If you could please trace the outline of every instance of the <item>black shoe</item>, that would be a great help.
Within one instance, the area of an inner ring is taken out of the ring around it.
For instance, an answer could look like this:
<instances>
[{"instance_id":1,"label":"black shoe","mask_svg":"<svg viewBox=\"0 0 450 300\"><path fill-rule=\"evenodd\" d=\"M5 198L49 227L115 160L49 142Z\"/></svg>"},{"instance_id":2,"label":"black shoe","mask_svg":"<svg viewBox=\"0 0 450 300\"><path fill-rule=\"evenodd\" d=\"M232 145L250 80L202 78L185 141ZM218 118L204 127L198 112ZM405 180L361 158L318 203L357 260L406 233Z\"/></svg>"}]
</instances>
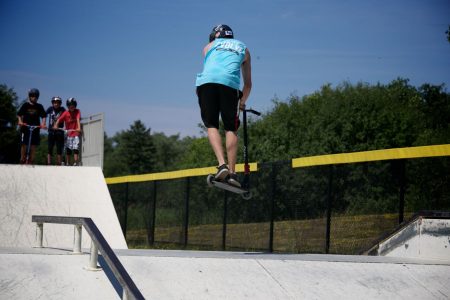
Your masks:
<instances>
[{"instance_id":1,"label":"black shoe","mask_svg":"<svg viewBox=\"0 0 450 300\"><path fill-rule=\"evenodd\" d=\"M227 179L227 183L231 185L236 187L241 188L241 185L238 179L238 178L237 174L233 173L230 173Z\"/></svg>"},{"instance_id":2,"label":"black shoe","mask_svg":"<svg viewBox=\"0 0 450 300\"><path fill-rule=\"evenodd\" d=\"M216 168L218 169L218 170L216 174L214 179L217 181L224 181L227 177L229 174L229 170L227 165L225 164L222 165Z\"/></svg>"}]
</instances>

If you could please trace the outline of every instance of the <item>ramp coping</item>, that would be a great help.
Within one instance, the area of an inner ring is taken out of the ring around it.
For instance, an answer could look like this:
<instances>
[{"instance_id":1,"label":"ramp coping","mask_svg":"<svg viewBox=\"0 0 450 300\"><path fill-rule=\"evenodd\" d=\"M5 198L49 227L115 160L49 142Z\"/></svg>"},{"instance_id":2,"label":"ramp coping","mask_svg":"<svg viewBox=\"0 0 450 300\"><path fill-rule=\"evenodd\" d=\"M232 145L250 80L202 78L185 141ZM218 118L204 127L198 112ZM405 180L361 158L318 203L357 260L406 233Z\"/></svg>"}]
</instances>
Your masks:
<instances>
[{"instance_id":1,"label":"ramp coping","mask_svg":"<svg viewBox=\"0 0 450 300\"><path fill-rule=\"evenodd\" d=\"M80 217L52 216L32 215L32 222L37 223L38 237L38 247L42 247L43 227L43 223L64 224L68 224L75 225L74 252L77 253L81 252L81 226L83 226L91 238L92 242L91 248L90 267L92 269L96 269L97 265L98 251L99 251L110 269L123 288L123 295L122 299L145 299L126 270L121 263L94 222L91 218Z\"/></svg>"}]
</instances>

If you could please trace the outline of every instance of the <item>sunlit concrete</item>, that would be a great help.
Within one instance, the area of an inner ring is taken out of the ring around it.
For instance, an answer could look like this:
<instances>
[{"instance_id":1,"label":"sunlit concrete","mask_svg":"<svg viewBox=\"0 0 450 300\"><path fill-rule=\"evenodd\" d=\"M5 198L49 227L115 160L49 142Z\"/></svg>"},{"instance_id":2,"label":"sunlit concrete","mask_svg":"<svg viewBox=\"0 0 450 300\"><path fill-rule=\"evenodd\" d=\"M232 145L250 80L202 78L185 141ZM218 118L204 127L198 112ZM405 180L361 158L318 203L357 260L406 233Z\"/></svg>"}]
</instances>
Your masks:
<instances>
[{"instance_id":1,"label":"sunlit concrete","mask_svg":"<svg viewBox=\"0 0 450 300\"><path fill-rule=\"evenodd\" d=\"M126 249L127 245L121 229L102 171L99 167L66 167L44 166L0 165L0 247L31 247L35 244L36 230L36 224L31 222L31 215L48 215L86 217L92 218L112 248L121 249ZM44 224L44 246L55 247L73 247L74 227L69 225ZM90 247L90 239L83 229L82 247L86 248Z\"/></svg>"}]
</instances>

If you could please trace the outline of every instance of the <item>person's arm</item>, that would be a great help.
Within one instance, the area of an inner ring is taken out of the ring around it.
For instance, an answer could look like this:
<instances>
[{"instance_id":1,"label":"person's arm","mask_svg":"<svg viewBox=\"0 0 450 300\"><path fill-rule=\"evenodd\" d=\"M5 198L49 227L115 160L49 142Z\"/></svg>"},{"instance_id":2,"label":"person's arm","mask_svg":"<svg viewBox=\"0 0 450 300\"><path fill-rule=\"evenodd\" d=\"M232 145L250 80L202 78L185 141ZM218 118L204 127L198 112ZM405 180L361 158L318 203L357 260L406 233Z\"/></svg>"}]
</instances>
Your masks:
<instances>
[{"instance_id":1,"label":"person's arm","mask_svg":"<svg viewBox=\"0 0 450 300\"><path fill-rule=\"evenodd\" d=\"M80 122L81 116L81 112L78 110L76 118L77 122L77 128L76 130L77 132L81 132L81 126Z\"/></svg>"},{"instance_id":2,"label":"person's arm","mask_svg":"<svg viewBox=\"0 0 450 300\"><path fill-rule=\"evenodd\" d=\"M47 115L47 114L43 106L39 106L42 108L40 108L41 114L40 112L41 116L41 123L40 127L44 129L46 129L47 128L46 123L47 117L46 119Z\"/></svg>"},{"instance_id":3,"label":"person's arm","mask_svg":"<svg viewBox=\"0 0 450 300\"><path fill-rule=\"evenodd\" d=\"M209 43L204 47L203 52L203 56L207 56L206 55L210 48L213 43L214 42L211 42Z\"/></svg>"},{"instance_id":4,"label":"person's arm","mask_svg":"<svg viewBox=\"0 0 450 300\"><path fill-rule=\"evenodd\" d=\"M58 129L58 126L60 122L65 116L66 112L64 111L61 115L55 122L53 126L54 129Z\"/></svg>"},{"instance_id":5,"label":"person's arm","mask_svg":"<svg viewBox=\"0 0 450 300\"><path fill-rule=\"evenodd\" d=\"M82 132L81 131L80 119L77 119L77 127L76 131L78 132Z\"/></svg>"},{"instance_id":6,"label":"person's arm","mask_svg":"<svg viewBox=\"0 0 450 300\"><path fill-rule=\"evenodd\" d=\"M22 127L24 125L23 120L23 104L19 109L17 113L18 122L18 126Z\"/></svg>"},{"instance_id":7,"label":"person's arm","mask_svg":"<svg viewBox=\"0 0 450 300\"><path fill-rule=\"evenodd\" d=\"M240 100L240 108L242 111L245 107L245 104L250 94L251 88L252 88L251 69L251 58L250 53L248 49L246 49L245 57L243 62L242 65L242 73L244 85L243 88L243 95L241 99Z\"/></svg>"},{"instance_id":8,"label":"person's arm","mask_svg":"<svg viewBox=\"0 0 450 300\"><path fill-rule=\"evenodd\" d=\"M43 129L46 129L47 128L46 123L46 117L43 117L42 120L40 127Z\"/></svg>"},{"instance_id":9,"label":"person's arm","mask_svg":"<svg viewBox=\"0 0 450 300\"><path fill-rule=\"evenodd\" d=\"M22 116L18 115L17 118L18 116L18 126L23 126L24 125L23 121Z\"/></svg>"}]
</instances>

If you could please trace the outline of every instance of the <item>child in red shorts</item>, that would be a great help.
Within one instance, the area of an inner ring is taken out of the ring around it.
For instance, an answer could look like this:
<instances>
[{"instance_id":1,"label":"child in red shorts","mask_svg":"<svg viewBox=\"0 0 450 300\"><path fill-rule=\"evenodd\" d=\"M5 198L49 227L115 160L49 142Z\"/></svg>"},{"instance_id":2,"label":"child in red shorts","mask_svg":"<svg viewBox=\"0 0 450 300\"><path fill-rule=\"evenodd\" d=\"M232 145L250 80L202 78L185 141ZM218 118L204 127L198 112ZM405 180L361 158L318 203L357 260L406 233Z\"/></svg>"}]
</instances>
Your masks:
<instances>
[{"instance_id":1,"label":"child in red shorts","mask_svg":"<svg viewBox=\"0 0 450 300\"><path fill-rule=\"evenodd\" d=\"M79 138L81 130L80 120L81 116L80 110L76 108L77 106L77 102L75 98L69 98L66 103L67 109L58 119L54 125L54 129L58 128L58 124L63 121L65 128L67 132L66 147L66 165L71 165L70 160L72 153L74 159L73 164L74 166L79 165L79 145L80 141Z\"/></svg>"}]
</instances>

